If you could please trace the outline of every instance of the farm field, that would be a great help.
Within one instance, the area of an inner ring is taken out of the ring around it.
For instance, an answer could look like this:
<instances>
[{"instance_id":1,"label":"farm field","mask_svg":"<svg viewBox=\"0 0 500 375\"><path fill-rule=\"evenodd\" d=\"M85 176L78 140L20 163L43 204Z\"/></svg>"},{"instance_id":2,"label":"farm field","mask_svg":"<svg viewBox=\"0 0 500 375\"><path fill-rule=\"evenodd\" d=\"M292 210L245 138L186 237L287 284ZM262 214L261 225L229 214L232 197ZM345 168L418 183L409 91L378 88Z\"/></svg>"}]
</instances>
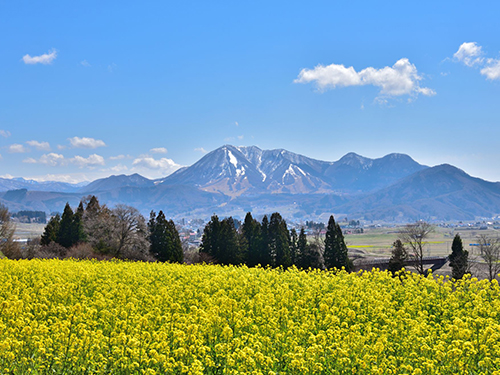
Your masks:
<instances>
[{"instance_id":1,"label":"farm field","mask_svg":"<svg viewBox=\"0 0 500 375\"><path fill-rule=\"evenodd\" d=\"M384 272L347 273L288 271L258 268L165 264L160 263L39 260L0 261L0 373L19 374L35 373L96 374L314 374L500 374L500 289L498 283L467 279L456 284L437 277L424 278L414 274L393 278Z\"/></svg>"},{"instance_id":2,"label":"farm field","mask_svg":"<svg viewBox=\"0 0 500 375\"><path fill-rule=\"evenodd\" d=\"M345 235L345 240L350 252L354 255L366 258L377 258L381 257L386 258L391 256L391 248L393 243L397 238L397 232L400 228L371 228L365 229L365 233L361 234L349 234ZM451 246L454 236L458 233L461 237L464 244L464 248L474 255L477 250L475 247L470 247L469 244L477 242L477 236L481 234L496 237L500 235L500 231L492 229L484 230L457 228L446 228L436 227L430 235L426 244L426 252L425 256L446 256L450 254L451 250Z\"/></svg>"}]
</instances>

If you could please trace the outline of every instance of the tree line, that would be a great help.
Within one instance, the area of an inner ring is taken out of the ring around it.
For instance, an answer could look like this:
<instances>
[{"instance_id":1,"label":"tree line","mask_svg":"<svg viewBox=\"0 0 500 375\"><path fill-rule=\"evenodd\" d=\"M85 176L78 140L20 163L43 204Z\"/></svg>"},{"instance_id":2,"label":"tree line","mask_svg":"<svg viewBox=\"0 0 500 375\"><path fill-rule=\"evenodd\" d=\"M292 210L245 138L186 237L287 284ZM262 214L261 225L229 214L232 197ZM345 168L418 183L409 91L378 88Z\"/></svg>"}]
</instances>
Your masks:
<instances>
[{"instance_id":1,"label":"tree line","mask_svg":"<svg viewBox=\"0 0 500 375\"><path fill-rule=\"evenodd\" d=\"M343 267L348 270L352 269L352 264L348 257L347 250L341 228L335 221L333 215L329 219L324 240L317 237L308 243L304 227L301 228L299 233L293 228L289 230L286 222L278 212L273 213L269 219L266 214L259 223L248 211L241 226L236 229L235 220L231 217L220 220L217 215L213 215L204 229L200 249L202 259L227 265L232 264L244 264L250 267L259 265L266 266L287 268L293 265L299 268L306 269L311 268L330 269L335 268L339 269Z\"/></svg>"},{"instance_id":2,"label":"tree line","mask_svg":"<svg viewBox=\"0 0 500 375\"><path fill-rule=\"evenodd\" d=\"M183 249L178 232L173 221L167 220L162 210L157 214L152 210L148 223L136 208L124 205L118 205L112 209L100 204L96 196L90 196L82 199L75 212L67 202L62 215L57 214L49 220L40 239L40 247L35 250L33 254L28 253L25 257L62 258L70 257L77 258L90 258L107 259L112 258L151 261L183 262Z\"/></svg>"}]
</instances>

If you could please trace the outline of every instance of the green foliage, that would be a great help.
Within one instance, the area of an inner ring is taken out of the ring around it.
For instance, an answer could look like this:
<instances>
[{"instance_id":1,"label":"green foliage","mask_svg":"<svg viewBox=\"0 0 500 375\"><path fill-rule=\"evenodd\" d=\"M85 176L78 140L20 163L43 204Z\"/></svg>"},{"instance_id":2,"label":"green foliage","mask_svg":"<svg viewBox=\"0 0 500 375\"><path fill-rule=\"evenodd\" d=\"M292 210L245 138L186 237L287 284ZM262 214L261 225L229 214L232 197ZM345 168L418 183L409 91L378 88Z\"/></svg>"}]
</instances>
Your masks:
<instances>
[{"instance_id":1,"label":"green foliage","mask_svg":"<svg viewBox=\"0 0 500 375\"><path fill-rule=\"evenodd\" d=\"M286 268L292 265L292 261L290 251L290 236L286 222L279 213L276 212L271 215L271 219L269 225L269 247L274 266L282 266Z\"/></svg>"},{"instance_id":2,"label":"green foliage","mask_svg":"<svg viewBox=\"0 0 500 375\"><path fill-rule=\"evenodd\" d=\"M406 264L408 258L408 254L402 242L398 238L393 244L392 254L389 261L388 270L394 273L401 270Z\"/></svg>"},{"instance_id":3,"label":"green foliage","mask_svg":"<svg viewBox=\"0 0 500 375\"><path fill-rule=\"evenodd\" d=\"M163 212L160 210L157 216L153 210L150 215L150 220L148 224L150 245L150 253L158 260L162 262L183 262L183 257L182 244L180 240L179 234L175 226L175 223L171 220L167 220Z\"/></svg>"},{"instance_id":4,"label":"green foliage","mask_svg":"<svg viewBox=\"0 0 500 375\"><path fill-rule=\"evenodd\" d=\"M59 214L57 214L51 218L45 227L45 228L40 240L40 244L43 246L47 246L48 245L52 242L57 242L60 225L61 218Z\"/></svg>"},{"instance_id":5,"label":"green foliage","mask_svg":"<svg viewBox=\"0 0 500 375\"><path fill-rule=\"evenodd\" d=\"M242 226L242 234L240 244L242 247L243 256L246 260L246 264L251 267L261 264L261 260L260 256L259 249L261 245L261 225L257 220L253 218L250 212L248 212L245 217L244 222Z\"/></svg>"},{"instance_id":6,"label":"green foliage","mask_svg":"<svg viewBox=\"0 0 500 375\"><path fill-rule=\"evenodd\" d=\"M468 251L464 250L462 241L460 236L457 233L452 243L452 252L449 257L450 262L450 266L452 269L452 278L457 280L462 278L468 271Z\"/></svg>"},{"instance_id":7,"label":"green foliage","mask_svg":"<svg viewBox=\"0 0 500 375\"><path fill-rule=\"evenodd\" d=\"M349 271L350 265L348 257L348 252L340 226L335 221L333 215L330 215L325 238L324 260L326 269L336 268L340 270L343 266Z\"/></svg>"}]
</instances>

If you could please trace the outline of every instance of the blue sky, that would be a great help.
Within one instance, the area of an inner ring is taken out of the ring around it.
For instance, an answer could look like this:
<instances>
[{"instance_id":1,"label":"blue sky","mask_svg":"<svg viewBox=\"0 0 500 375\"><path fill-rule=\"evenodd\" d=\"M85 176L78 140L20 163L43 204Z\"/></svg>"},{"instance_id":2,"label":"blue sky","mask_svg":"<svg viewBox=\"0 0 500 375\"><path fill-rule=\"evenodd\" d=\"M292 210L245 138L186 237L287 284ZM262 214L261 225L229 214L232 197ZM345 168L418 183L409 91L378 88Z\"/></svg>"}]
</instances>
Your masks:
<instances>
[{"instance_id":1,"label":"blue sky","mask_svg":"<svg viewBox=\"0 0 500 375\"><path fill-rule=\"evenodd\" d=\"M500 45L498 21L500 2L416 1L235 2L205 2L0 1L0 175L76 182L116 174L137 172L151 179L167 175L180 166L192 164L206 153L224 144L255 145L265 149L282 148L318 159L334 161L351 151L374 159L393 152L406 153L424 165L454 164L472 175L500 182Z\"/></svg>"}]
</instances>

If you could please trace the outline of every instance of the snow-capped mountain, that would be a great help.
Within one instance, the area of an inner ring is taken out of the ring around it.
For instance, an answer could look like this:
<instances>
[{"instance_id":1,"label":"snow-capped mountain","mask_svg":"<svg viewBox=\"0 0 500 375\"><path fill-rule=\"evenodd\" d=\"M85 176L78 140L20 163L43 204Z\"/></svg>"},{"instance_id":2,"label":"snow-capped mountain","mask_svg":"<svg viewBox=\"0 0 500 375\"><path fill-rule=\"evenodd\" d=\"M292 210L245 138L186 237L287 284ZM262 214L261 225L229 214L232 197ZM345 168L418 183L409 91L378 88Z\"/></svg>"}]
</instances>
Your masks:
<instances>
[{"instance_id":1,"label":"snow-capped mountain","mask_svg":"<svg viewBox=\"0 0 500 375\"><path fill-rule=\"evenodd\" d=\"M82 187L88 184L88 182L81 183L75 184L53 181L43 181L29 180L22 178L0 178L0 192L5 191L19 189L25 189L33 191L41 191L48 192L52 191L57 192L76 192Z\"/></svg>"},{"instance_id":2,"label":"snow-capped mountain","mask_svg":"<svg viewBox=\"0 0 500 375\"><path fill-rule=\"evenodd\" d=\"M347 193L369 191L386 186L399 179L426 167L419 164L406 155L394 154L378 159L369 159L353 153L348 154L336 162L320 161L282 149L270 150L262 150L256 146L240 147L225 145L209 153L193 165L178 171L162 180L162 184L171 185L176 184L196 186L206 191L217 192L232 196L244 194L254 194L263 192L300 194L311 193Z\"/></svg>"}]
</instances>

